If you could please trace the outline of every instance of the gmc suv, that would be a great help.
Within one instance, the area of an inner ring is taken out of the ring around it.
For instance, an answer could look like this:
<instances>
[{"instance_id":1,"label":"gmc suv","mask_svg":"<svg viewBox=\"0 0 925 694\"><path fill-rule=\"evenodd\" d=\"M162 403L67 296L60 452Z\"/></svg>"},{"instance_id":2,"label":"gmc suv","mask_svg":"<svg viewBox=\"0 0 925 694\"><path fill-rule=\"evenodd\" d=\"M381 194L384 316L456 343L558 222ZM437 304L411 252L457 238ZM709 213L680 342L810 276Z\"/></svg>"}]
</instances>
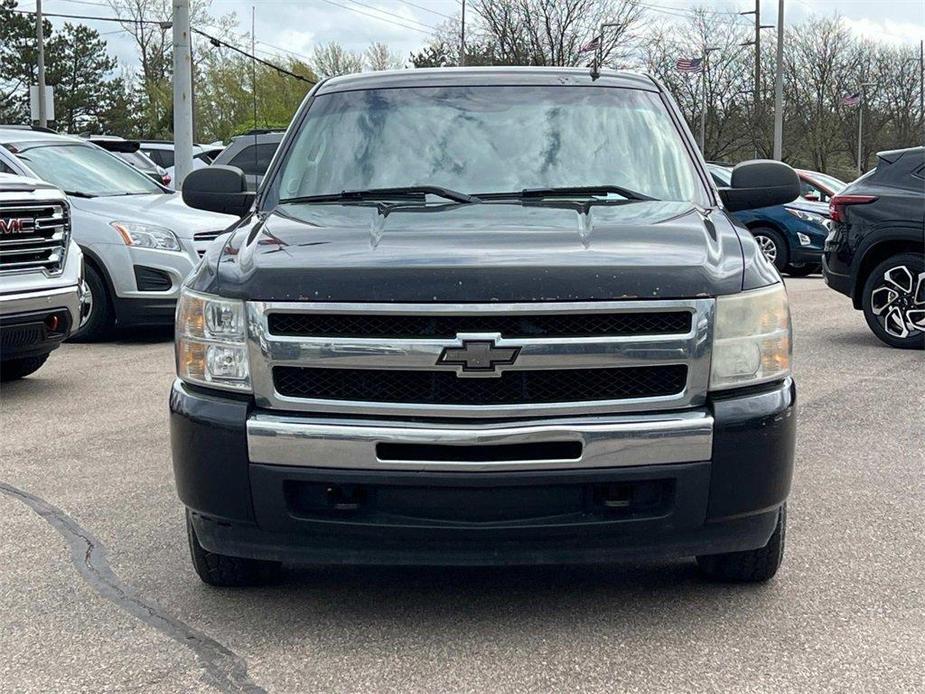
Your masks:
<instances>
[{"instance_id":1,"label":"gmc suv","mask_svg":"<svg viewBox=\"0 0 925 694\"><path fill-rule=\"evenodd\" d=\"M496 564L595 562L642 556L695 556L707 576L728 580L767 581L781 562L795 440L795 389L791 374L791 326L787 295L778 273L729 211L788 202L800 194L797 175L780 162L748 161L734 168L730 187L716 190L676 104L656 81L628 73L591 74L581 69L485 68L401 71L340 77L320 83L307 95L255 196L240 169L219 166L192 172L183 187L187 204L243 217L232 233L212 244L182 290L176 325L177 378L170 396L173 461L194 567L209 585L242 585L274 577L282 562Z\"/></svg>"},{"instance_id":2,"label":"gmc suv","mask_svg":"<svg viewBox=\"0 0 925 694\"><path fill-rule=\"evenodd\" d=\"M0 173L0 380L7 381L29 376L43 365L52 351L78 326L86 308L82 252L71 237L70 210L65 194L48 183Z\"/></svg>"}]
</instances>

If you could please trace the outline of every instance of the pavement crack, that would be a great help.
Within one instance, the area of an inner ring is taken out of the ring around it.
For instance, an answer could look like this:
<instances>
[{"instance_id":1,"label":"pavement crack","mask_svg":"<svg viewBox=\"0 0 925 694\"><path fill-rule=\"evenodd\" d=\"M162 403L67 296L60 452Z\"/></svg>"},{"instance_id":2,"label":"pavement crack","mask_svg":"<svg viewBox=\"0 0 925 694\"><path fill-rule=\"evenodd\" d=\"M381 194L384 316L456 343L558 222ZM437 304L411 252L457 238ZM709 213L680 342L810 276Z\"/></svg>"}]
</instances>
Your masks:
<instances>
[{"instance_id":1,"label":"pavement crack","mask_svg":"<svg viewBox=\"0 0 925 694\"><path fill-rule=\"evenodd\" d=\"M248 675L246 661L222 644L187 624L167 614L157 605L144 599L114 573L108 563L105 548L101 542L60 509L38 497L4 482L0 482L0 492L25 504L54 528L65 540L69 548L72 562L82 577L100 596L191 650L202 667L207 683L225 692L256 694L265 694L265 690L254 683Z\"/></svg>"}]
</instances>

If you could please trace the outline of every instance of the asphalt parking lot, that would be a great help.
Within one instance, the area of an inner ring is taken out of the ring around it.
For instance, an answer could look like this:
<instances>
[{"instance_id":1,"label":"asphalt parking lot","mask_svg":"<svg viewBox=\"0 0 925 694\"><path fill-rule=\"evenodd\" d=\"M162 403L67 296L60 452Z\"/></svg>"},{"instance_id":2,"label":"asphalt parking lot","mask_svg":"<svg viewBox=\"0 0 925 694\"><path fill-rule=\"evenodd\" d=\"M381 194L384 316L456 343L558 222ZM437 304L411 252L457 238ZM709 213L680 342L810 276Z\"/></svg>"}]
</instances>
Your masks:
<instances>
[{"instance_id":1,"label":"asphalt parking lot","mask_svg":"<svg viewBox=\"0 0 925 694\"><path fill-rule=\"evenodd\" d=\"M165 403L173 372L171 336L161 333L134 335L103 345L65 345L35 376L3 387L0 460L0 691L725 691L925 691L925 359L921 353L892 350L879 343L847 301L816 278L789 280L795 324L795 355L800 405L797 468L791 500L785 565L774 581L761 587L706 584L699 579L691 561L607 566L499 569L291 568L280 586L243 590L213 590L200 583L189 564L182 510L173 489Z\"/></svg>"}]
</instances>

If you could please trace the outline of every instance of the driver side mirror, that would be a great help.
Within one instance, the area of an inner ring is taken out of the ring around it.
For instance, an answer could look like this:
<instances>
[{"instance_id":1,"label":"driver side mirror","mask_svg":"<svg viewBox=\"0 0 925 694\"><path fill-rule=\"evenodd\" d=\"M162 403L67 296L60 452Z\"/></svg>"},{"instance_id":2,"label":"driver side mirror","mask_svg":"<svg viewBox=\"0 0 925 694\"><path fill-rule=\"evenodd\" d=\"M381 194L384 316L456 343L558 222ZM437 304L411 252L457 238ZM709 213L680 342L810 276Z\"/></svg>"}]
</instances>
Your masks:
<instances>
[{"instance_id":1,"label":"driver side mirror","mask_svg":"<svg viewBox=\"0 0 925 694\"><path fill-rule=\"evenodd\" d=\"M800 178L790 166L774 160L749 160L736 165L732 172L730 188L719 188L720 196L727 210L731 212L749 209L754 209L792 202L800 196Z\"/></svg>"},{"instance_id":2,"label":"driver side mirror","mask_svg":"<svg viewBox=\"0 0 925 694\"><path fill-rule=\"evenodd\" d=\"M189 172L182 185L182 199L189 207L243 217L249 212L257 194L247 191L247 180L242 170L235 166L213 165Z\"/></svg>"}]
</instances>

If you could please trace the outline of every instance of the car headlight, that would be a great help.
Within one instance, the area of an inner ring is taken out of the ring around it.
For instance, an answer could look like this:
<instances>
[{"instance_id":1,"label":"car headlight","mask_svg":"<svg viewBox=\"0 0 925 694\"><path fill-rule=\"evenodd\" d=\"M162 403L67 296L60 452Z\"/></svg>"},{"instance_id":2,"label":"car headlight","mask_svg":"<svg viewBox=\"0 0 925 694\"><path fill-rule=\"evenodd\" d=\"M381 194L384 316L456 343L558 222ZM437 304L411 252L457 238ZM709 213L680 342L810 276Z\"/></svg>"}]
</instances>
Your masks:
<instances>
[{"instance_id":1,"label":"car headlight","mask_svg":"<svg viewBox=\"0 0 925 694\"><path fill-rule=\"evenodd\" d=\"M111 226L118 231L126 245L139 247L173 251L180 251L181 247L177 236L169 229L163 227L140 223L128 222L112 222Z\"/></svg>"},{"instance_id":2,"label":"car headlight","mask_svg":"<svg viewBox=\"0 0 925 694\"><path fill-rule=\"evenodd\" d=\"M729 389L781 379L791 374L792 332L788 299L783 283L770 287L717 298L710 383L711 390Z\"/></svg>"},{"instance_id":3,"label":"car headlight","mask_svg":"<svg viewBox=\"0 0 925 694\"><path fill-rule=\"evenodd\" d=\"M816 224L825 227L828 220L826 216L819 214L799 209L786 207L786 211L792 215L806 222Z\"/></svg>"},{"instance_id":4,"label":"car headlight","mask_svg":"<svg viewBox=\"0 0 925 694\"><path fill-rule=\"evenodd\" d=\"M251 392L251 384L247 348L245 341L246 329L245 305L243 301L196 293L184 287L178 302L176 316L176 360L178 376L185 381L201 385L246 392Z\"/></svg>"}]
</instances>

